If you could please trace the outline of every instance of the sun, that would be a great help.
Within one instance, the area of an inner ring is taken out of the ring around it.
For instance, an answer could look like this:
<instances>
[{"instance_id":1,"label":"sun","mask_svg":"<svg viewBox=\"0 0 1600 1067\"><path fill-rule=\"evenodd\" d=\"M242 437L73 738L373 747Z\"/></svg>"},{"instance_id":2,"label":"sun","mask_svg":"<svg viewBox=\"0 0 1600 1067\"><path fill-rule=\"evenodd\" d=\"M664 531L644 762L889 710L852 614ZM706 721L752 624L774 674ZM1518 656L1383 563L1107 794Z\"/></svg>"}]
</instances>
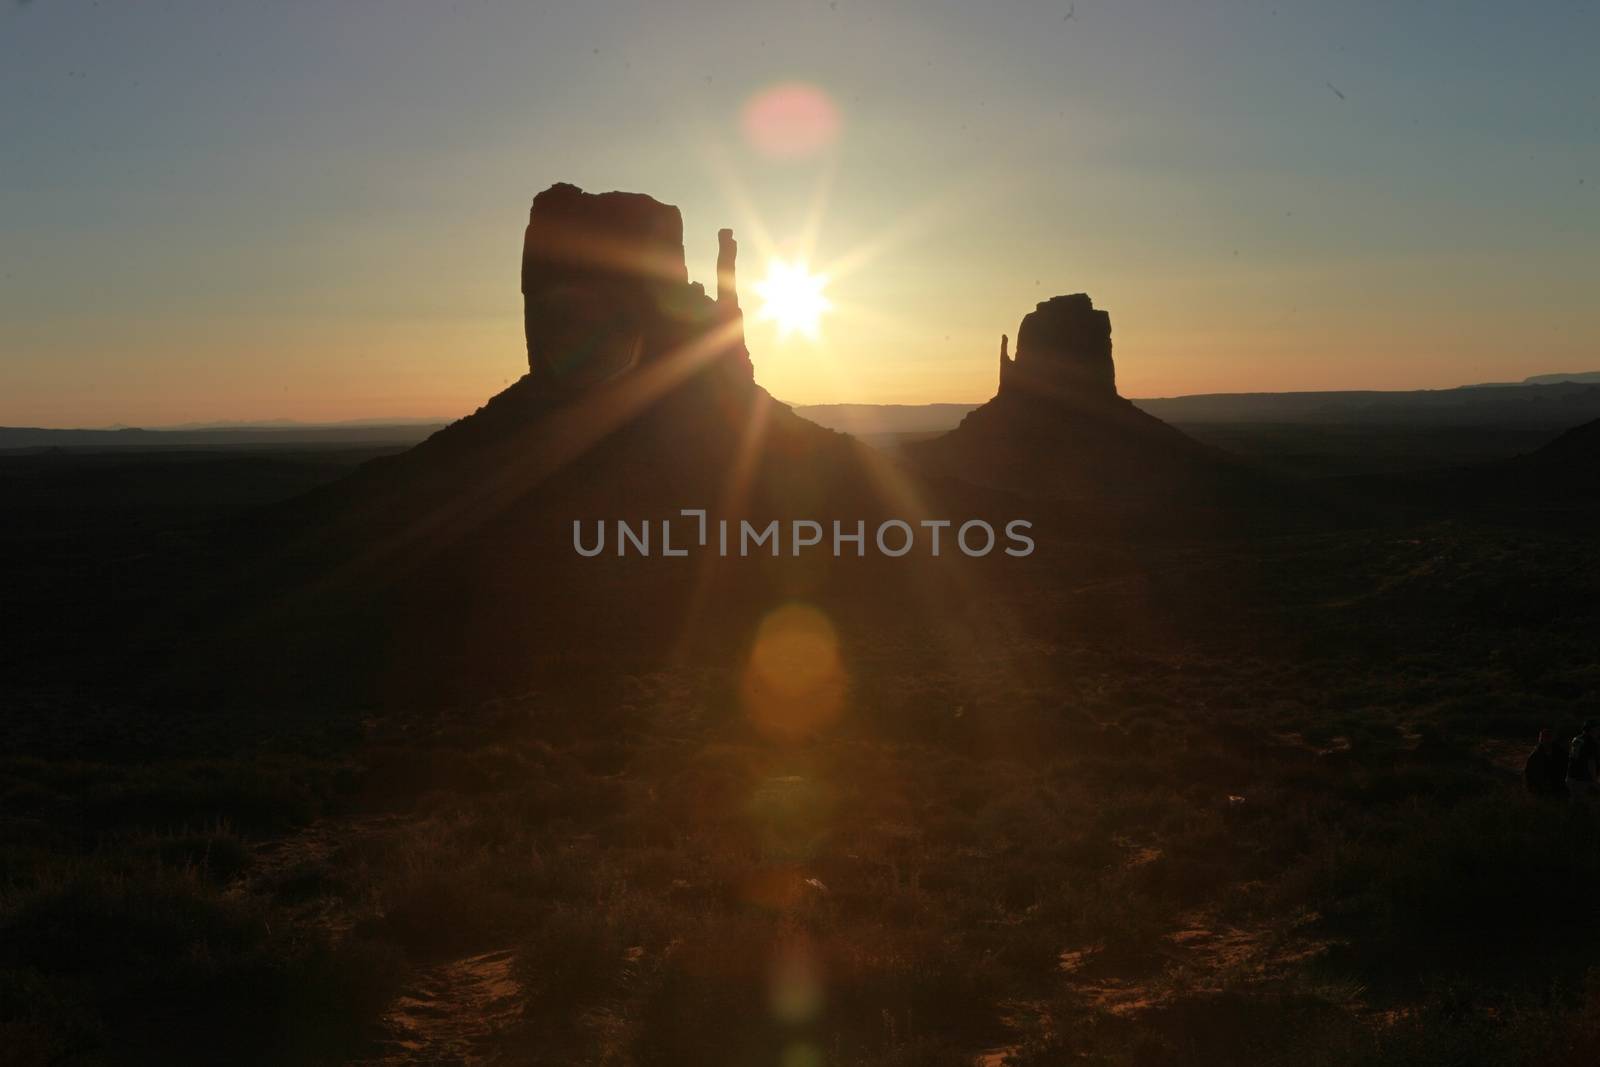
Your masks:
<instances>
[{"instance_id":1,"label":"sun","mask_svg":"<svg viewBox=\"0 0 1600 1067\"><path fill-rule=\"evenodd\" d=\"M805 262L776 259L769 262L766 278L756 284L754 288L763 301L759 318L776 322L780 339L798 332L812 339L817 337L822 314L833 305L822 293L828 281L826 276L812 273Z\"/></svg>"}]
</instances>

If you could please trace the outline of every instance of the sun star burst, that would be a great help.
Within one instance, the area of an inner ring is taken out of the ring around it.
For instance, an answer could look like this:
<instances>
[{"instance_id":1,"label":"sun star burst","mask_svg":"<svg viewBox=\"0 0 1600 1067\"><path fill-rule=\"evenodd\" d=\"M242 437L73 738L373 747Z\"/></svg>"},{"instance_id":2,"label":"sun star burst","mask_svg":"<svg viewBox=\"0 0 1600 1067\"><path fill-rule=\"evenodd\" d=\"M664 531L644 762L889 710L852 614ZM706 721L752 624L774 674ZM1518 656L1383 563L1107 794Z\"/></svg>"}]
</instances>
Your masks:
<instances>
[{"instance_id":1,"label":"sun star burst","mask_svg":"<svg viewBox=\"0 0 1600 1067\"><path fill-rule=\"evenodd\" d=\"M762 301L759 318L776 323L780 339L798 333L813 339L817 337L822 314L832 306L823 292L828 280L824 275L812 273L805 262L774 259L769 263L766 277L755 285L755 290Z\"/></svg>"}]
</instances>

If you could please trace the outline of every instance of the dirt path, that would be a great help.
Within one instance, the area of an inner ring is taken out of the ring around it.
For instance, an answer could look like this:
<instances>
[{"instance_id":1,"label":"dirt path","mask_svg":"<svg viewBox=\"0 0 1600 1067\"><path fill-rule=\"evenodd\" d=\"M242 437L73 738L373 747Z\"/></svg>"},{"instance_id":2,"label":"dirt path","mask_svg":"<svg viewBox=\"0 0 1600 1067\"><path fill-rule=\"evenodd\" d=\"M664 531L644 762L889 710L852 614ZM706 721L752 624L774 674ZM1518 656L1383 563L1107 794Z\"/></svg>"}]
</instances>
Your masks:
<instances>
[{"instance_id":1,"label":"dirt path","mask_svg":"<svg viewBox=\"0 0 1600 1067\"><path fill-rule=\"evenodd\" d=\"M481 1065L499 1062L499 1038L520 1019L521 988L512 975L512 951L504 949L452 961L420 972L385 1014L382 1023L384 1033L375 1056L355 1061L354 1067L399 1067L446 1064Z\"/></svg>"},{"instance_id":2,"label":"dirt path","mask_svg":"<svg viewBox=\"0 0 1600 1067\"><path fill-rule=\"evenodd\" d=\"M512 951L502 949L440 963L417 971L384 1014L371 1054L351 1061L360 1067L456 1064L467 1065L496 1063L498 1039L520 1018L521 988L512 975ZM405 835L416 823L407 816L386 815L355 818L320 820L291 834L257 845L249 878L291 908L296 922L317 926L340 938L352 927L356 918L349 901L326 891L344 855L375 839Z\"/></svg>"},{"instance_id":3,"label":"dirt path","mask_svg":"<svg viewBox=\"0 0 1600 1067\"><path fill-rule=\"evenodd\" d=\"M1058 970L1065 985L1082 1003L1113 1016L1132 1017L1159 1008L1178 997L1219 992L1228 986L1241 984L1268 985L1288 980L1307 961L1326 951L1329 943L1305 936L1290 926L1246 928L1220 922L1200 911L1180 916L1177 928L1166 934L1156 960L1142 962L1139 974L1123 974L1117 965L1106 967L1098 945L1061 952ZM1011 1055L1021 1051L1024 1036L1048 1033L1052 1024L1046 1002L1018 1001L1011 1003L1002 1020L1016 1041L977 1052L973 1061L976 1067L1004 1067ZM1138 848L1128 862L1135 866L1159 859L1159 850Z\"/></svg>"}]
</instances>

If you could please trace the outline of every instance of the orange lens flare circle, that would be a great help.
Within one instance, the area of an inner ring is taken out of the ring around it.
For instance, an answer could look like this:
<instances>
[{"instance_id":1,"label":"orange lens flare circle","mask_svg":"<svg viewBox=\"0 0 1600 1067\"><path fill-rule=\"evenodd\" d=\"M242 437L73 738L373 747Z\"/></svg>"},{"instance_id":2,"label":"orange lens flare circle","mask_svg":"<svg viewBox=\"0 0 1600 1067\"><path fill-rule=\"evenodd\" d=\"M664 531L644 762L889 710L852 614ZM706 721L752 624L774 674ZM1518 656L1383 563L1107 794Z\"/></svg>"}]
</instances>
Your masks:
<instances>
[{"instance_id":1,"label":"orange lens flare circle","mask_svg":"<svg viewBox=\"0 0 1600 1067\"><path fill-rule=\"evenodd\" d=\"M840 654L837 632L825 614L806 604L786 604L769 613L759 625L742 678L740 692L743 709L754 725L768 736L781 739L799 739L819 732L837 719L843 708L847 678Z\"/></svg>"},{"instance_id":2,"label":"orange lens flare circle","mask_svg":"<svg viewBox=\"0 0 1600 1067\"><path fill-rule=\"evenodd\" d=\"M823 1002L823 979L820 962L808 940L801 935L783 939L777 947L770 977L769 1002L773 1015L781 1022L795 1026L811 1023L820 1012ZM785 1056L785 1062L807 1062Z\"/></svg>"},{"instance_id":3,"label":"orange lens flare circle","mask_svg":"<svg viewBox=\"0 0 1600 1067\"><path fill-rule=\"evenodd\" d=\"M805 83L794 82L775 85L757 93L746 102L741 113L741 127L747 143L761 154L773 159L800 159L814 154L835 142L840 128L839 112L829 96L821 88Z\"/></svg>"}]
</instances>

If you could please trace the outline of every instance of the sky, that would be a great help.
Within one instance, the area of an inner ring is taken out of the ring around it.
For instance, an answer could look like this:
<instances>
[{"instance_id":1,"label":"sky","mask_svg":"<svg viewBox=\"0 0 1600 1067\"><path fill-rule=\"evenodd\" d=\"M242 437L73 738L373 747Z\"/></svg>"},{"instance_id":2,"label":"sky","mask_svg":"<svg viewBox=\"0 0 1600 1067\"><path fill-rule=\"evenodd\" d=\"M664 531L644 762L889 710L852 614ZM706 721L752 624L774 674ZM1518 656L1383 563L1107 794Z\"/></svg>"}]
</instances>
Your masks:
<instances>
[{"instance_id":1,"label":"sky","mask_svg":"<svg viewBox=\"0 0 1600 1067\"><path fill-rule=\"evenodd\" d=\"M682 208L691 277L713 284L717 228L732 225L741 240L740 279L760 278L768 258L807 255L833 305L814 339L750 315L748 339L759 382L788 403L978 402L994 394L999 337L1048 296L1083 291L1111 313L1119 387L1134 398L1225 391L1433 388L1600 367L1600 1L1504 3L1079 0L1075 3L831 2L285 3L4 1L0 27L0 425L58 426L461 416L526 371L517 265L530 198L552 182L645 192ZM803 151L773 153L742 121L762 93L800 83L830 102L837 123Z\"/></svg>"}]
</instances>

